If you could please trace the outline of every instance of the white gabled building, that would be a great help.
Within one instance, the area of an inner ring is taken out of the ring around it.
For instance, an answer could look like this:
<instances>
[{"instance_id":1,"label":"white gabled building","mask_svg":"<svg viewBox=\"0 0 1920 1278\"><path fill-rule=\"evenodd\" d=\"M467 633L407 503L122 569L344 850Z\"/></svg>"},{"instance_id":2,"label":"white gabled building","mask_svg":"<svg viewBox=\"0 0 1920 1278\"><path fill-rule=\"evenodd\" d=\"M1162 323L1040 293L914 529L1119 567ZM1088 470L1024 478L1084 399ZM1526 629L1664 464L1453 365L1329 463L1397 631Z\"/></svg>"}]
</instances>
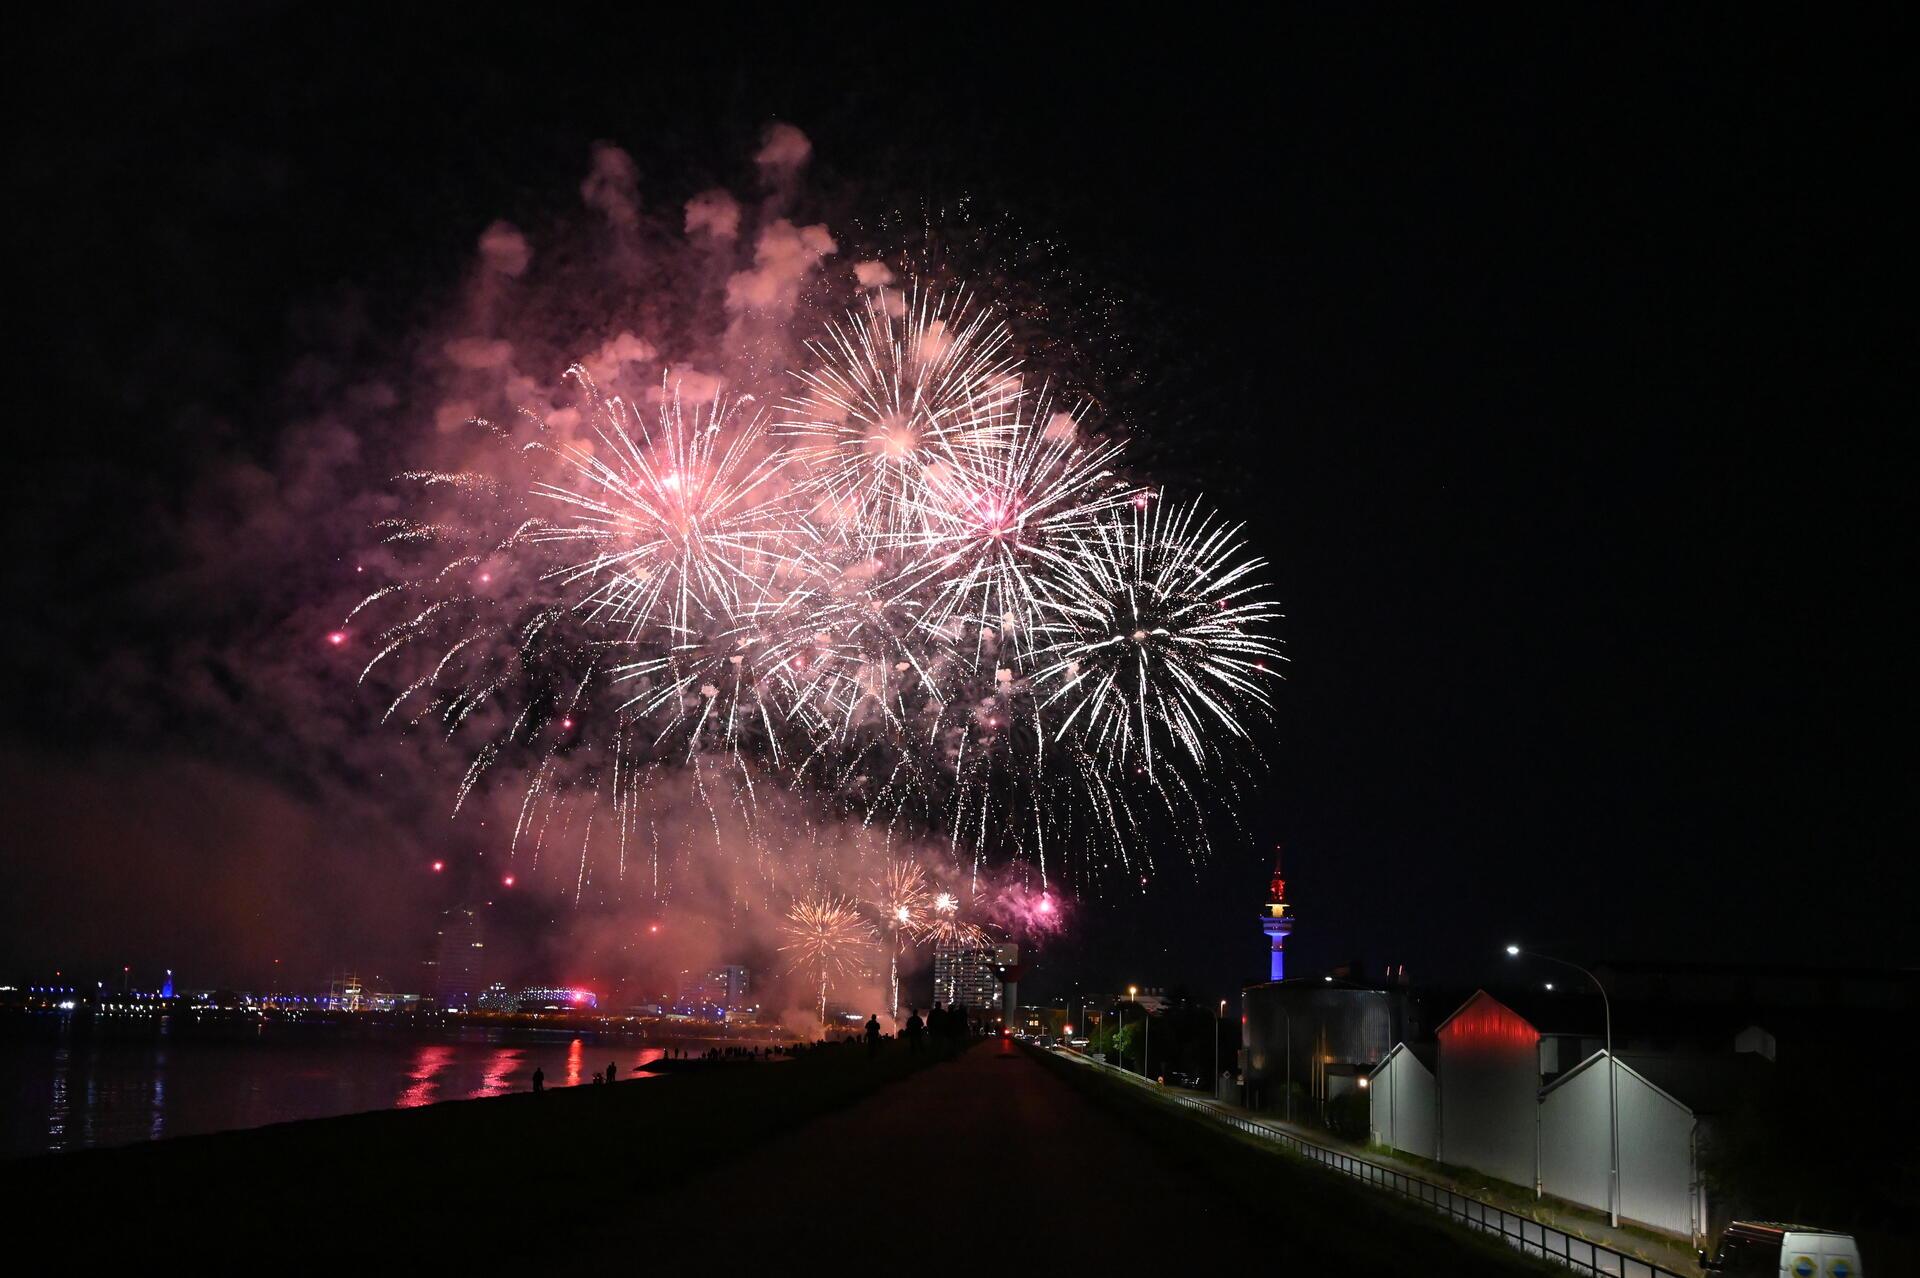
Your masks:
<instances>
[{"instance_id":1,"label":"white gabled building","mask_svg":"<svg viewBox=\"0 0 1920 1278\"><path fill-rule=\"evenodd\" d=\"M1726 1055L1622 1053L1615 1060L1619 1131L1620 1216L1624 1219L1699 1239L1709 1232L1706 1196L1699 1168L1700 1146L1713 1114L1724 1112L1754 1088L1769 1063L1755 1052ZM1540 1189L1544 1193L1603 1210L1607 1207L1611 1149L1605 1051L1594 1053L1543 1090L1540 1102Z\"/></svg>"},{"instance_id":2,"label":"white gabled building","mask_svg":"<svg viewBox=\"0 0 1920 1278\"><path fill-rule=\"evenodd\" d=\"M1704 1233L1705 1205L1697 1171L1696 1146L1699 1124L1691 1109L1619 1058L1613 1060L1619 1117L1620 1217L1694 1238ZM1602 1210L1608 1210L1612 1143L1609 1118L1608 1053L1595 1052L1541 1092L1539 1119L1540 1188L1543 1193Z\"/></svg>"},{"instance_id":3,"label":"white gabled building","mask_svg":"<svg viewBox=\"0 0 1920 1278\"><path fill-rule=\"evenodd\" d=\"M1601 1020L1599 1007L1577 997L1546 998L1517 991L1496 997L1481 988L1436 1027L1437 1061L1437 1161L1476 1170L1519 1187L1535 1188L1538 1154L1536 1111L1543 1079L1558 1072L1561 1062L1580 1058L1581 1035L1561 1031Z\"/></svg>"},{"instance_id":4,"label":"white gabled building","mask_svg":"<svg viewBox=\"0 0 1920 1278\"><path fill-rule=\"evenodd\" d=\"M1367 1078L1371 1136L1378 1145L1431 1160L1437 1156L1436 1080L1431 1069L1419 1051L1402 1042L1397 1044Z\"/></svg>"}]
</instances>

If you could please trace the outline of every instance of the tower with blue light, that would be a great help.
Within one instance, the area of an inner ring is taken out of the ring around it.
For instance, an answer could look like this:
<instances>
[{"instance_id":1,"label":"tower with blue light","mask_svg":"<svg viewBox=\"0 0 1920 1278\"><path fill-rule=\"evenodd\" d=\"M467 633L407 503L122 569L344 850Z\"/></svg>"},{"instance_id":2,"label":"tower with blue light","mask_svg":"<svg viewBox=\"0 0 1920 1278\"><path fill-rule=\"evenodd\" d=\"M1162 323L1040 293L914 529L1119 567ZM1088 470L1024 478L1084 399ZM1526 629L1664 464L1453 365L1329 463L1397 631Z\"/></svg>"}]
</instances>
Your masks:
<instances>
[{"instance_id":1,"label":"tower with blue light","mask_svg":"<svg viewBox=\"0 0 1920 1278\"><path fill-rule=\"evenodd\" d=\"M1270 981L1284 981L1284 943L1291 931L1293 922L1285 896L1285 882L1282 872L1279 848L1276 848L1276 860L1270 884L1269 901L1260 919L1263 932L1269 940L1270 956Z\"/></svg>"}]
</instances>

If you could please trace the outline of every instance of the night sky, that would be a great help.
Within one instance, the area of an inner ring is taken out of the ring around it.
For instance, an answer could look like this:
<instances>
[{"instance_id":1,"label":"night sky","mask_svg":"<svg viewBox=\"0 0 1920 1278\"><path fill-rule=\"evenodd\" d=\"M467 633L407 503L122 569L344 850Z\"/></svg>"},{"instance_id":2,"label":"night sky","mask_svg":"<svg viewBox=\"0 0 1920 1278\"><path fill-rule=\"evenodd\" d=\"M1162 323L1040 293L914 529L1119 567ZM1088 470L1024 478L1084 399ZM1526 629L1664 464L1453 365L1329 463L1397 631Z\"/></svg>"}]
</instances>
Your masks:
<instances>
[{"instance_id":1,"label":"night sky","mask_svg":"<svg viewBox=\"0 0 1920 1278\"><path fill-rule=\"evenodd\" d=\"M1031 15L896 28L902 10L749 13L703 27L645 19L248 6L92 10L39 31L16 66L9 135L18 344L8 518L0 980L64 964L171 963L244 984L283 943L311 969L414 956L433 902L375 823L335 820L310 770L353 764L280 749L282 707L221 688L221 652L273 640L287 603L254 595L260 546L207 543L237 473L283 468L292 406L335 370L401 341L454 291L479 233L500 217L535 231L572 207L596 139L632 153L646 198L668 205L737 174L772 120L803 128L815 147L808 184L836 229L902 209L968 205L1059 248L1065 290L1108 300L1114 411L1157 477L1230 512L1271 561L1291 663L1244 841L1194 870L1174 858L1142 898L1103 901L1042 958L1027 993L1138 982L1220 994L1264 973L1256 914L1276 843L1285 843L1300 973L1356 958L1450 981L1481 976L1510 937L1576 957L1909 965L1910 834L1910 501L1896 437L1912 414L1911 39L1891 23L1713 5L1687 13L1457 18L1384 8L1287 15L1256 31L1180 19L1050 26Z\"/></svg>"}]
</instances>

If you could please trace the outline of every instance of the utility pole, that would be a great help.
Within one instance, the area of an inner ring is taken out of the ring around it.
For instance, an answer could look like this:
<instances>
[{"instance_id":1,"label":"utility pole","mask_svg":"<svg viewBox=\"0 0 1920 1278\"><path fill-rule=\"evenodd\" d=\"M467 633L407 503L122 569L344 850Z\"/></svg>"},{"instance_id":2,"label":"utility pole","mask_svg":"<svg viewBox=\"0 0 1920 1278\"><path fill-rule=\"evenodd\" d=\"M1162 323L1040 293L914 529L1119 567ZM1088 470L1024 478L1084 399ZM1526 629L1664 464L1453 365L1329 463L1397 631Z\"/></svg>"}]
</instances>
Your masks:
<instances>
[{"instance_id":1,"label":"utility pole","mask_svg":"<svg viewBox=\"0 0 1920 1278\"><path fill-rule=\"evenodd\" d=\"M1610 1169L1609 1204L1610 1224L1619 1226L1620 1191L1619 1174L1619 1131L1617 1097L1617 1068L1612 1045L1610 1000L1604 986L1588 969L1566 960L1524 949L1516 944L1509 944L1505 949L1510 958L1524 955L1570 968L1584 975L1602 997L1605 1027L1605 1049L1608 1067L1610 1134Z\"/></svg>"}]
</instances>

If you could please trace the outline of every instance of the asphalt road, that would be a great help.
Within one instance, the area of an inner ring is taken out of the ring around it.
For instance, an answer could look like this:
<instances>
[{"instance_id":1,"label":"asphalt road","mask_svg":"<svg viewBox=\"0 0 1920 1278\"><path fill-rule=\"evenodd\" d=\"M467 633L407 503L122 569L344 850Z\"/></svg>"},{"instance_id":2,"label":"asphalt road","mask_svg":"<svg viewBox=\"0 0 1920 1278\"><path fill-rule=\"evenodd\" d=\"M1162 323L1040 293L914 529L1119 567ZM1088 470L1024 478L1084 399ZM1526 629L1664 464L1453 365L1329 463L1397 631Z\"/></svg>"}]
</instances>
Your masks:
<instances>
[{"instance_id":1,"label":"asphalt road","mask_svg":"<svg viewBox=\"0 0 1920 1278\"><path fill-rule=\"evenodd\" d=\"M1092 1092L1070 1084L1026 1050L996 1039L774 1139L653 1199L637 1213L638 1238L720 1239L729 1254L793 1255L795 1247L826 1246L830 1255L872 1256L882 1266L919 1256L940 1263L961 1260L1113 1265L1122 1273L1183 1272L1189 1266L1247 1262L1267 1274L1496 1274L1535 1270L1502 1248L1472 1250L1423 1213L1413 1222L1368 1191L1239 1146L1184 1118L1158 1123L1093 1099L1113 1083L1094 1079Z\"/></svg>"},{"instance_id":2,"label":"asphalt road","mask_svg":"<svg viewBox=\"0 0 1920 1278\"><path fill-rule=\"evenodd\" d=\"M1151 1145L1004 1039L980 1045L948 1065L919 1073L845 1110L830 1114L757 1148L733 1165L696 1178L663 1197L647 1215L658 1225L713 1219L715 1205L732 1201L761 1202L770 1188L780 1194L779 1211L731 1214L724 1229L730 1245L790 1243L815 1224L839 1240L870 1238L889 1253L906 1239L950 1235L957 1246L1038 1245L1057 1258L1084 1257L1113 1249L1118 1239L1142 1228L1177 1228L1224 1245L1251 1245L1258 1233L1243 1214L1209 1194Z\"/></svg>"}]
</instances>

